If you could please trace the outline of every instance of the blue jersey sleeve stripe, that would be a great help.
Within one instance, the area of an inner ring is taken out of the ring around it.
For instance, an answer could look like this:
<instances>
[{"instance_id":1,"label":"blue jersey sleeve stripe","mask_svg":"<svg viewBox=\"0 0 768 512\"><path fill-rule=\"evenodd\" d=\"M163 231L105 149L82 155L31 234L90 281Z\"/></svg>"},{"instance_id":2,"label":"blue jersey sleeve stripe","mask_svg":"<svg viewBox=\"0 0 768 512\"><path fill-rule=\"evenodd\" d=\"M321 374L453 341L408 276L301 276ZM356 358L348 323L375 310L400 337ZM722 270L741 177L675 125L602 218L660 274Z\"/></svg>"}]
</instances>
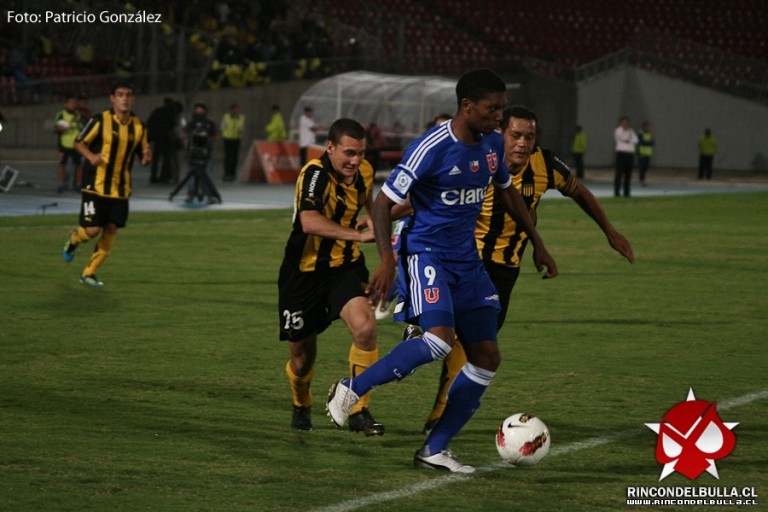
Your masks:
<instances>
[{"instance_id":1,"label":"blue jersey sleeve stripe","mask_svg":"<svg viewBox=\"0 0 768 512\"><path fill-rule=\"evenodd\" d=\"M447 129L444 125L421 141L408 158L404 164L410 169L418 169L426 154L433 148L439 144L449 136Z\"/></svg>"},{"instance_id":2,"label":"blue jersey sleeve stripe","mask_svg":"<svg viewBox=\"0 0 768 512\"><path fill-rule=\"evenodd\" d=\"M381 189L382 194L383 193L390 199L394 202L401 205L405 204L406 199L396 192L396 191L389 187L387 183L384 183Z\"/></svg>"}]
</instances>

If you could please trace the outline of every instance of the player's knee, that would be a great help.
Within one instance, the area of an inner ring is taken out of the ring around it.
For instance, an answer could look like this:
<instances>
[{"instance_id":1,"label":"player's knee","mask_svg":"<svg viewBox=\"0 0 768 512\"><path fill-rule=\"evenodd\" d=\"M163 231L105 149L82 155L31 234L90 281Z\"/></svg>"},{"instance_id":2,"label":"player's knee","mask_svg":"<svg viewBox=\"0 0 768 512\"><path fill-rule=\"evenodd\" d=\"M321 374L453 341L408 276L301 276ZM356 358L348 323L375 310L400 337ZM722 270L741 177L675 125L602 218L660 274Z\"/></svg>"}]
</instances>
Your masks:
<instances>
[{"instance_id":1,"label":"player's knee","mask_svg":"<svg viewBox=\"0 0 768 512\"><path fill-rule=\"evenodd\" d=\"M439 336L429 331L423 334L422 338L425 344L428 346L434 360L443 360L451 351L452 345L444 340Z\"/></svg>"},{"instance_id":2,"label":"player's knee","mask_svg":"<svg viewBox=\"0 0 768 512\"><path fill-rule=\"evenodd\" d=\"M501 364L502 358L496 341L487 340L487 341L478 342L465 346L468 361L475 366L490 371L495 372Z\"/></svg>"},{"instance_id":3,"label":"player's knee","mask_svg":"<svg viewBox=\"0 0 768 512\"><path fill-rule=\"evenodd\" d=\"M377 346L377 336L375 320L372 322L367 322L357 328L353 334L354 342L355 346L361 350L369 351L374 350Z\"/></svg>"},{"instance_id":4,"label":"player's knee","mask_svg":"<svg viewBox=\"0 0 768 512\"><path fill-rule=\"evenodd\" d=\"M290 364L292 372L298 377L301 378L305 377L312 371L314 363L314 359L307 354L303 354L299 356L292 356Z\"/></svg>"},{"instance_id":5,"label":"player's knee","mask_svg":"<svg viewBox=\"0 0 768 512\"><path fill-rule=\"evenodd\" d=\"M115 234L104 232L98 243L98 248L107 253L110 252L115 240Z\"/></svg>"}]
</instances>

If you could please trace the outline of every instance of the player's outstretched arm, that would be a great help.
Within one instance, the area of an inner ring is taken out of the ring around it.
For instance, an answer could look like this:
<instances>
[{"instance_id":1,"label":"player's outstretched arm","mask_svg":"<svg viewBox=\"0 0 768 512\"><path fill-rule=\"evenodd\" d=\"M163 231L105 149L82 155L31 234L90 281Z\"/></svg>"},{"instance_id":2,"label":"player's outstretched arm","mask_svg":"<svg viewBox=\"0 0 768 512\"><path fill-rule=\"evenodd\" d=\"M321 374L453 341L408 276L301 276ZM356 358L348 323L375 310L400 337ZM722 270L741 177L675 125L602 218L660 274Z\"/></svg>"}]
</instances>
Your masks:
<instances>
[{"instance_id":1,"label":"player's outstretched arm","mask_svg":"<svg viewBox=\"0 0 768 512\"><path fill-rule=\"evenodd\" d=\"M304 233L331 239L353 241L365 243L374 241L374 237L373 233L369 231L361 231L342 226L326 217L319 212L314 210L303 210L300 214L302 229Z\"/></svg>"},{"instance_id":2,"label":"player's outstretched arm","mask_svg":"<svg viewBox=\"0 0 768 512\"><path fill-rule=\"evenodd\" d=\"M558 273L557 267L555 261L545 247L543 241L537 231L523 199L518 190L514 186L510 186L505 189L497 188L497 192L501 193L503 201L508 212L517 223L527 233L534 250L533 255L534 264L539 272L543 271L546 267L546 272L542 277L545 279L556 277Z\"/></svg>"},{"instance_id":3,"label":"player's outstretched arm","mask_svg":"<svg viewBox=\"0 0 768 512\"><path fill-rule=\"evenodd\" d=\"M627 259L630 263L634 263L635 259L631 245L627 238L617 231L612 225L600 204L596 198L587 187L580 183L571 197L580 207L584 212L592 218L605 234L611 247Z\"/></svg>"},{"instance_id":4,"label":"player's outstretched arm","mask_svg":"<svg viewBox=\"0 0 768 512\"><path fill-rule=\"evenodd\" d=\"M395 276L395 261L391 243L392 221L392 207L396 203L380 191L374 201L371 213L373 220L375 239L380 259L380 264L373 273L367 290L369 303L374 306L383 300L383 304L386 308Z\"/></svg>"}]
</instances>

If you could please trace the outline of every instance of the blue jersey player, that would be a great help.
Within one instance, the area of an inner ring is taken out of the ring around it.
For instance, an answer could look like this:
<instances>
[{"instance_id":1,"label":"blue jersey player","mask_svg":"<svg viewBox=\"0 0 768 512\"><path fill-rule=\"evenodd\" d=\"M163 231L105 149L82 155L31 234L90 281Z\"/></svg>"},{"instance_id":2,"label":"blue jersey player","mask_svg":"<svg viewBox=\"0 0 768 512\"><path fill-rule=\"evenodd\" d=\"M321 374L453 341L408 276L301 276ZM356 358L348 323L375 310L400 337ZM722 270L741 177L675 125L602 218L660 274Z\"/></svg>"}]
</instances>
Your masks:
<instances>
[{"instance_id":1,"label":"blue jersey player","mask_svg":"<svg viewBox=\"0 0 768 512\"><path fill-rule=\"evenodd\" d=\"M476 468L461 463L448 448L448 444L473 415L501 360L496 338L499 303L498 295L479 258L474 237L475 224L488 186L491 182L496 184L510 214L526 231L534 248L534 262L540 271L547 267L545 277L557 276L557 268L537 232L519 192L512 186L508 169L504 163L503 140L498 128L506 101L506 88L502 79L489 69L467 71L456 85L458 112L452 120L431 129L411 144L375 199L372 213L376 241L381 261L369 284L369 299L372 305L389 296L395 276L395 266L399 265L399 289L403 296L395 311L395 318L419 324L424 332L422 336L404 340L388 354L353 379L343 379L332 386L327 403L328 414L337 426L343 426L360 396L375 386L406 377L420 366L443 358L451 350L457 333L464 342L468 360L449 391L448 404L442 416L413 458L417 467L471 474ZM409 196L413 211L408 225L400 235L400 251L396 262L390 244L393 206L404 203Z\"/></svg>"}]
</instances>

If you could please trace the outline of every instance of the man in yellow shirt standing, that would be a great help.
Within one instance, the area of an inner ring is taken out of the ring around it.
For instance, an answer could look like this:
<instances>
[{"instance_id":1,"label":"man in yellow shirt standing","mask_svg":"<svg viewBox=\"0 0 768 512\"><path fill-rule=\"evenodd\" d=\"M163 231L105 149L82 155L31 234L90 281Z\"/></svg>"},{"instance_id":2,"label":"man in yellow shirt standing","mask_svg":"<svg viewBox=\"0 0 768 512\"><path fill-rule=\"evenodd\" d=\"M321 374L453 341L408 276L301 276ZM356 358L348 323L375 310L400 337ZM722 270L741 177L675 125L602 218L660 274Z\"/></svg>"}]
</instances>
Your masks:
<instances>
[{"instance_id":1,"label":"man in yellow shirt standing","mask_svg":"<svg viewBox=\"0 0 768 512\"><path fill-rule=\"evenodd\" d=\"M58 139L59 160L57 164L58 194L66 191L68 186L66 172L67 162L71 160L74 167L73 189L79 190L82 185L83 164L82 157L74 148L74 142L83 125L83 120L77 108L77 102L75 96L67 95L65 102L65 108L57 113L54 122L54 129Z\"/></svg>"},{"instance_id":2,"label":"man in yellow shirt standing","mask_svg":"<svg viewBox=\"0 0 768 512\"><path fill-rule=\"evenodd\" d=\"M584 178L584 158L587 148L587 136L581 125L577 125L576 128L571 150L573 156L576 173L576 177L580 180Z\"/></svg>"},{"instance_id":3,"label":"man in yellow shirt standing","mask_svg":"<svg viewBox=\"0 0 768 512\"><path fill-rule=\"evenodd\" d=\"M642 186L646 186L645 177L648 169L649 169L655 141L650 131L650 123L647 121L643 121L642 128L638 136L638 144L637 148L638 154L638 165L639 181Z\"/></svg>"},{"instance_id":4,"label":"man in yellow shirt standing","mask_svg":"<svg viewBox=\"0 0 768 512\"><path fill-rule=\"evenodd\" d=\"M267 140L273 142L281 142L286 140L287 138L286 130L283 116L279 105L276 104L271 107L271 115L269 123L266 126Z\"/></svg>"},{"instance_id":5,"label":"man in yellow shirt standing","mask_svg":"<svg viewBox=\"0 0 768 512\"><path fill-rule=\"evenodd\" d=\"M244 131L245 116L239 112L239 104L231 104L229 112L225 113L222 119L220 128L224 145L225 158L224 167L224 181L234 181L240 148L241 139Z\"/></svg>"},{"instance_id":6,"label":"man in yellow shirt standing","mask_svg":"<svg viewBox=\"0 0 768 512\"><path fill-rule=\"evenodd\" d=\"M709 180L712 175L714 156L718 147L718 143L715 137L711 133L710 129L706 128L703 135L699 139L699 169L698 178L701 179L705 178Z\"/></svg>"}]
</instances>

